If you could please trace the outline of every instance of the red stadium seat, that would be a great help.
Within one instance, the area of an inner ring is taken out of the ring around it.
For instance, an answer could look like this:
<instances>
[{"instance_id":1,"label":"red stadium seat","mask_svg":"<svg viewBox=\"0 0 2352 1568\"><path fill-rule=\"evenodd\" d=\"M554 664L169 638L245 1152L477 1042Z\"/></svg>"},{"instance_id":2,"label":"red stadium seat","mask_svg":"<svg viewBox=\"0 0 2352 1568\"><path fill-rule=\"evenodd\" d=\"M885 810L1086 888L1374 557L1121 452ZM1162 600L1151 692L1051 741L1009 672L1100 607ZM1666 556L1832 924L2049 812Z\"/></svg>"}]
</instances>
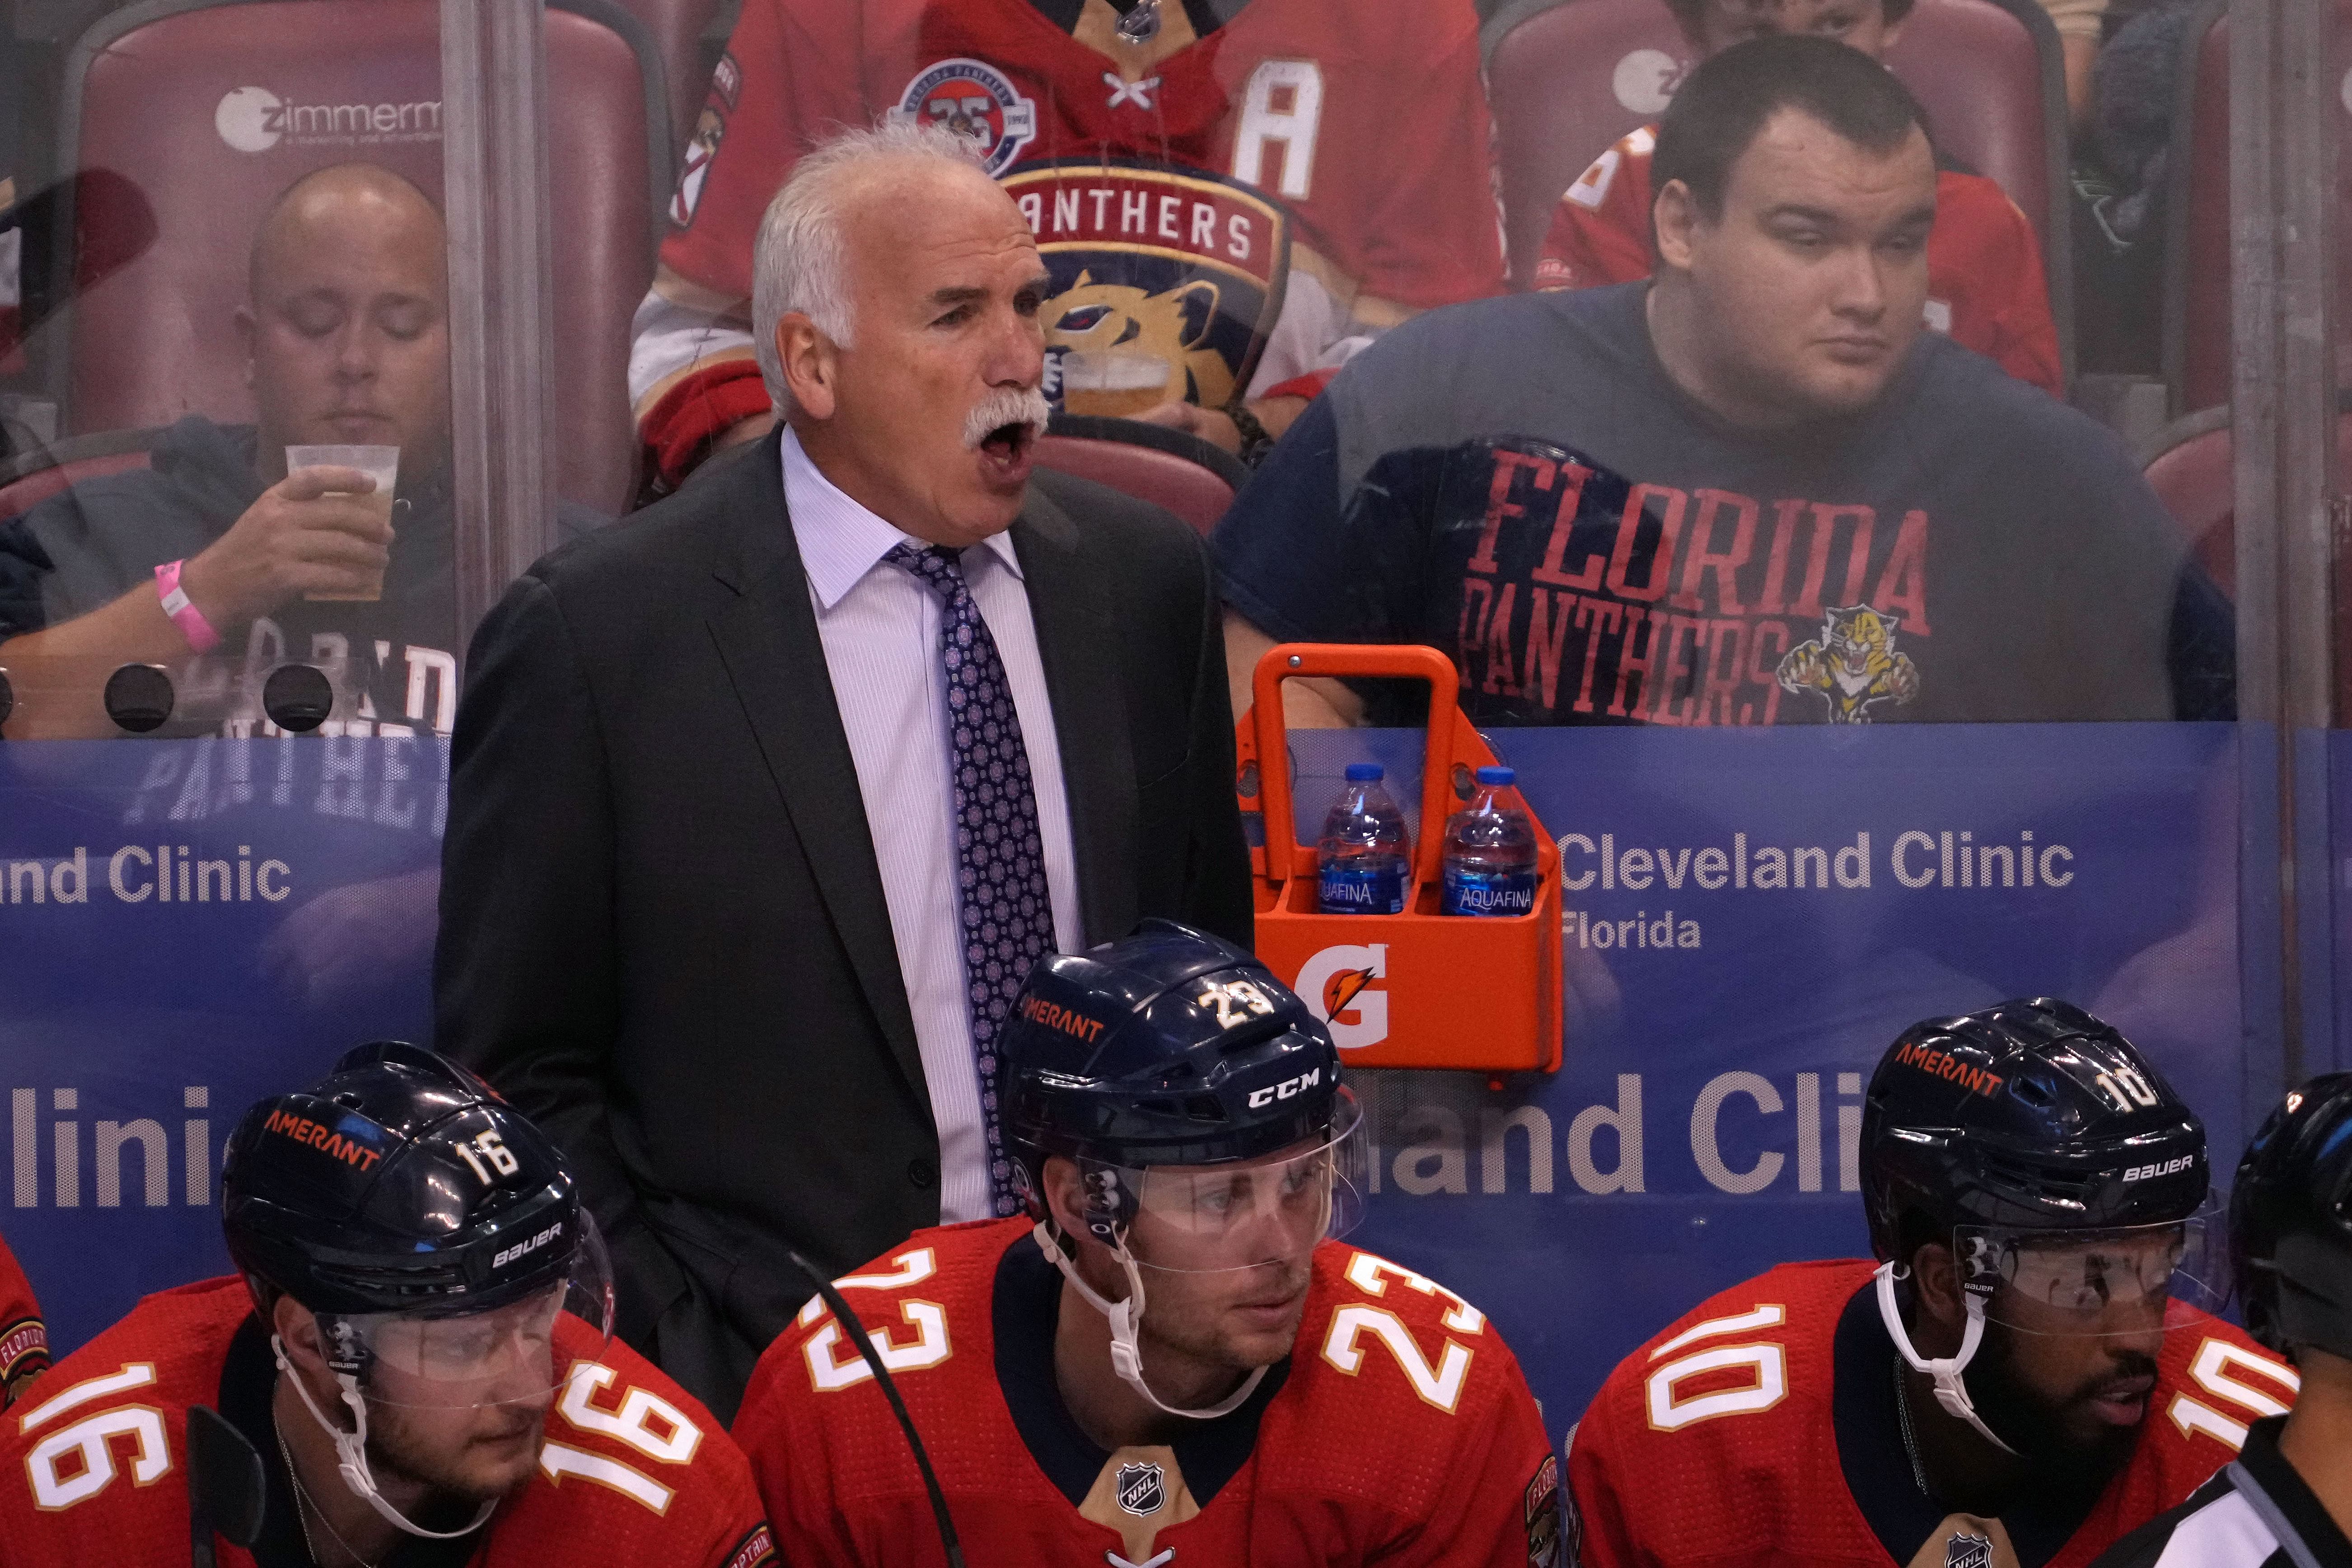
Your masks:
<instances>
[{"instance_id":1,"label":"red stadium seat","mask_svg":"<svg viewBox=\"0 0 2352 1568\"><path fill-rule=\"evenodd\" d=\"M21 456L0 468L0 521L21 516L37 504L87 479L148 467L150 447L163 432L159 429L107 432L72 438L44 449Z\"/></svg>"},{"instance_id":2,"label":"red stadium seat","mask_svg":"<svg viewBox=\"0 0 2352 1568\"><path fill-rule=\"evenodd\" d=\"M46 363L68 433L168 424L192 410L227 422L254 416L232 313L246 299L248 252L258 220L274 196L307 171L363 159L401 173L439 201L443 188L437 0L147 0L103 17L73 47L64 79L58 158L66 170L115 170L152 203L157 237L144 253L76 300L47 334ZM630 317L649 284L671 173L667 90L642 25L606 0L551 0L546 20L554 339L551 416L561 494L606 511L619 511L631 492L635 445L625 386ZM92 198L59 230L91 252L130 217ZM58 275L74 277L75 256L58 258Z\"/></svg>"},{"instance_id":3,"label":"red stadium seat","mask_svg":"<svg viewBox=\"0 0 2352 1568\"><path fill-rule=\"evenodd\" d=\"M2143 476L2189 537L2192 552L2224 592L2234 597L2234 505L2231 432L2227 407L2209 408L2173 423L2152 440Z\"/></svg>"},{"instance_id":4,"label":"red stadium seat","mask_svg":"<svg viewBox=\"0 0 2352 1568\"><path fill-rule=\"evenodd\" d=\"M1205 537L1223 515L1248 474L1237 458L1199 437L1142 422L1106 417L1057 416L1037 448L1035 461L1041 466L1087 479L1169 510Z\"/></svg>"},{"instance_id":5,"label":"red stadium seat","mask_svg":"<svg viewBox=\"0 0 2352 1568\"><path fill-rule=\"evenodd\" d=\"M1618 138L1660 113L1688 64L1689 47L1660 0L1565 0L1506 33L1491 52L1489 74L1512 277L1529 278L1558 198L1578 174ZM2000 183L2034 225L2043 251L2062 346L2072 342L2071 273L2064 162L2067 129L2058 39L2037 0L1919 0L1888 62L1925 105L1941 150Z\"/></svg>"},{"instance_id":6,"label":"red stadium seat","mask_svg":"<svg viewBox=\"0 0 2352 1568\"><path fill-rule=\"evenodd\" d=\"M2216 0L2200 10L2184 37L2168 171L2164 342L2164 370L2175 414L2225 403L2232 396L2229 119L2229 30L2224 0ZM2340 80L2352 61L2352 0L2336 0L2336 42L2331 80ZM2336 289L2338 345L2352 335L2352 268L2338 253ZM2338 133L2337 209L2352 212L2352 141Z\"/></svg>"},{"instance_id":7,"label":"red stadium seat","mask_svg":"<svg viewBox=\"0 0 2352 1568\"><path fill-rule=\"evenodd\" d=\"M708 95L710 72L705 68L701 37L724 5L726 0L617 0L645 26L662 58L671 115L673 149L683 152Z\"/></svg>"}]
</instances>

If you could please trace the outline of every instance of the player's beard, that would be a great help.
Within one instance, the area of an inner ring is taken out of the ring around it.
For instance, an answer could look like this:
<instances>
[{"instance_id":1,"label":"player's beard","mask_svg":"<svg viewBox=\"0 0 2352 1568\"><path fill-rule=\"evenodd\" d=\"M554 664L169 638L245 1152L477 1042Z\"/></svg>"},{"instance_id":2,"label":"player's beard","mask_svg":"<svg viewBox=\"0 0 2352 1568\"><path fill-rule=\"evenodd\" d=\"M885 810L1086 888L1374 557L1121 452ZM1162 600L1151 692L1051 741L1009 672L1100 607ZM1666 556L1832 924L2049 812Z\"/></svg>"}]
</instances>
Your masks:
<instances>
[{"instance_id":1,"label":"player's beard","mask_svg":"<svg viewBox=\"0 0 2352 1568\"><path fill-rule=\"evenodd\" d=\"M2121 1378L2155 1373L2156 1362L2139 1352L2127 1352L2090 1380L2055 1399L2031 1387L2017 1372L2018 1331L1990 1321L1979 1350L1964 1374L1970 1399L1981 1419L2024 1460L2037 1485L2061 1495L2095 1492L2129 1460L2141 1426L2107 1427L2089 1444L2069 1437L2062 1415L2090 1397L2102 1386Z\"/></svg>"},{"instance_id":2,"label":"player's beard","mask_svg":"<svg viewBox=\"0 0 2352 1568\"><path fill-rule=\"evenodd\" d=\"M426 1489L427 1499L412 1517L432 1528L456 1528L487 1502L506 1494L530 1472L492 1485L446 1452L446 1439L436 1444L403 1407L371 1401L366 1447L370 1467L378 1480L397 1479ZM545 1415L543 1407L530 1414L530 1451L535 1455ZM520 1422L499 1424L500 1433Z\"/></svg>"}]
</instances>

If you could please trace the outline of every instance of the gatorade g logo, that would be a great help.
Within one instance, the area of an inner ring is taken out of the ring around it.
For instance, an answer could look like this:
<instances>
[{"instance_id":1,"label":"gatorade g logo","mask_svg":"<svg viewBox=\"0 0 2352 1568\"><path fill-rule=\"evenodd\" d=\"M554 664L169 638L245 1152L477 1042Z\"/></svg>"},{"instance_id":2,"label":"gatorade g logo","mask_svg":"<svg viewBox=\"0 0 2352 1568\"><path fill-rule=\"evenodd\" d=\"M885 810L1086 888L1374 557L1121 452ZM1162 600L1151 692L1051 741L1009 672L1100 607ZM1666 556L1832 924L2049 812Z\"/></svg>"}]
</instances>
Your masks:
<instances>
[{"instance_id":1,"label":"gatorade g logo","mask_svg":"<svg viewBox=\"0 0 2352 1568\"><path fill-rule=\"evenodd\" d=\"M1389 1033L1388 994L1374 984L1386 978L1386 944L1333 946L1316 952L1300 969L1294 987L1317 1016L1327 1023L1336 1045L1342 1050L1360 1049L1382 1042Z\"/></svg>"}]
</instances>

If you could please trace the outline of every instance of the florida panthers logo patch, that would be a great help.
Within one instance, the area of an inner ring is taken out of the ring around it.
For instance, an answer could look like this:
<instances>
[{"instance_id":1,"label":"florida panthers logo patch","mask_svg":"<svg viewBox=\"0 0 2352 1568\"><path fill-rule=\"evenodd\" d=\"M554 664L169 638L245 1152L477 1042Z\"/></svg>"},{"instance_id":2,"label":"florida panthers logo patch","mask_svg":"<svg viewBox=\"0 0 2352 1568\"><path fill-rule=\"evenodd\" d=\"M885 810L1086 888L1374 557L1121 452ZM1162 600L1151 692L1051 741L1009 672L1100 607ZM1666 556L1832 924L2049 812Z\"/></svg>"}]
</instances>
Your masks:
<instances>
[{"instance_id":1,"label":"florida panthers logo patch","mask_svg":"<svg viewBox=\"0 0 2352 1568\"><path fill-rule=\"evenodd\" d=\"M992 177L1006 170L1038 132L1034 101L1020 95L1011 79L990 64L965 57L939 61L916 75L888 115L895 122L933 125L950 132L968 143Z\"/></svg>"},{"instance_id":2,"label":"florida panthers logo patch","mask_svg":"<svg viewBox=\"0 0 2352 1568\"><path fill-rule=\"evenodd\" d=\"M1115 1477L1116 1498L1120 1510L1137 1516L1150 1516L1160 1511L1165 1500L1164 1472L1161 1466L1152 1463L1135 1463L1121 1466Z\"/></svg>"},{"instance_id":3,"label":"florida panthers logo patch","mask_svg":"<svg viewBox=\"0 0 2352 1568\"><path fill-rule=\"evenodd\" d=\"M1907 705L1918 696L1919 674L1910 657L1895 649L1895 637L1902 618L1882 615L1865 605L1828 609L1819 637L1793 647L1781 658L1776 674L1782 688L1791 693L1816 692L1824 698L1832 724L1860 724L1872 722L1870 709L1878 704Z\"/></svg>"}]
</instances>

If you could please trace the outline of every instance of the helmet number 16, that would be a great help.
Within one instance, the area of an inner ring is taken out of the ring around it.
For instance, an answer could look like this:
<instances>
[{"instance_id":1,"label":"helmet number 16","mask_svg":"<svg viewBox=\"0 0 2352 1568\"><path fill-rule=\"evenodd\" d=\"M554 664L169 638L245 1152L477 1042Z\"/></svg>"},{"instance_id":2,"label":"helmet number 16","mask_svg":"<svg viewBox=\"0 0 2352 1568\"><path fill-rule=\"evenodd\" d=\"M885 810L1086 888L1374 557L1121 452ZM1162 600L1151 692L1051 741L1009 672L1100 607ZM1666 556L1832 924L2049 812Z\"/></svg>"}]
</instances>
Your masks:
<instances>
[{"instance_id":1,"label":"helmet number 16","mask_svg":"<svg viewBox=\"0 0 2352 1568\"><path fill-rule=\"evenodd\" d=\"M498 1178L514 1175L519 1169L520 1163L514 1153L506 1147L499 1133L494 1130L483 1131L469 1142L461 1141L455 1147L484 1185L493 1184Z\"/></svg>"},{"instance_id":2,"label":"helmet number 16","mask_svg":"<svg viewBox=\"0 0 2352 1568\"><path fill-rule=\"evenodd\" d=\"M1206 980L1194 998L1196 1006L1214 1009L1221 1027L1230 1029L1246 1022L1251 1016L1266 1016L1275 1011L1274 1004L1259 988L1247 980L1235 980L1221 984Z\"/></svg>"}]
</instances>

